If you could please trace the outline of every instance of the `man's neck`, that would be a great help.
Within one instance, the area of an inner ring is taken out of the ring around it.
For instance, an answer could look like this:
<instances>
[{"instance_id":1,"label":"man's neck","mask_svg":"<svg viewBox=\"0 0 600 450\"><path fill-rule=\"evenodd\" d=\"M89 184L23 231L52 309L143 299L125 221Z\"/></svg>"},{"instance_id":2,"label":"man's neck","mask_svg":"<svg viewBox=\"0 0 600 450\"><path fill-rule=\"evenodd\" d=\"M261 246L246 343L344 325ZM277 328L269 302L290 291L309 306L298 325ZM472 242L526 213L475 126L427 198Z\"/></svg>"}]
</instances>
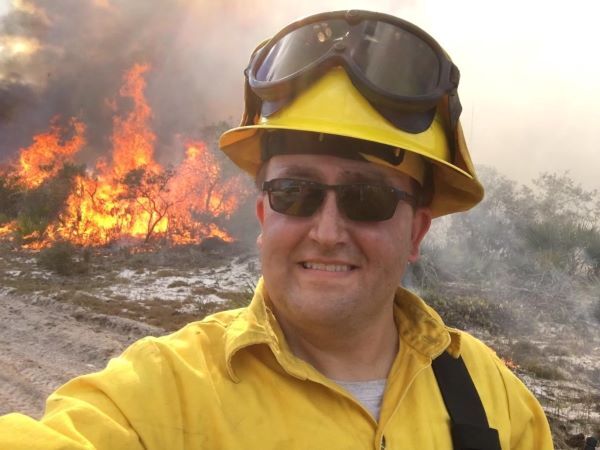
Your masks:
<instances>
[{"instance_id":1,"label":"man's neck","mask_svg":"<svg viewBox=\"0 0 600 450\"><path fill-rule=\"evenodd\" d=\"M399 349L398 333L391 308L388 312L375 320L368 321L353 329L338 326L318 327L299 330L290 323L278 318L280 324L292 353L311 364L328 378L343 381L361 381L387 378L388 373Z\"/></svg>"}]
</instances>

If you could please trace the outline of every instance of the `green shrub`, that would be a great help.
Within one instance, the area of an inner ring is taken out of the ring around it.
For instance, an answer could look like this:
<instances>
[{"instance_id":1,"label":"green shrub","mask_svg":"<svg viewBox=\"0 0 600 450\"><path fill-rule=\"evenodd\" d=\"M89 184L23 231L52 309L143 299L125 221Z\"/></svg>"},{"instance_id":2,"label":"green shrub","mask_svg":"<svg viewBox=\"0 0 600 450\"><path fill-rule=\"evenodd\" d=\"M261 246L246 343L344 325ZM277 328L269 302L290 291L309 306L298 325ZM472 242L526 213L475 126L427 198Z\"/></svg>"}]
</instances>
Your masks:
<instances>
[{"instance_id":1,"label":"green shrub","mask_svg":"<svg viewBox=\"0 0 600 450\"><path fill-rule=\"evenodd\" d=\"M462 329L481 328L493 333L505 331L513 326L515 321L512 312L505 307L504 304L491 302L483 298L472 296L444 296L438 292L423 293L424 300L437 311L443 319L446 325Z\"/></svg>"},{"instance_id":2,"label":"green shrub","mask_svg":"<svg viewBox=\"0 0 600 450\"><path fill-rule=\"evenodd\" d=\"M531 373L538 378L550 380L558 380L558 381L567 379L567 376L563 370L549 362L538 360L527 360L524 362L520 362L516 361L521 369Z\"/></svg>"},{"instance_id":3,"label":"green shrub","mask_svg":"<svg viewBox=\"0 0 600 450\"><path fill-rule=\"evenodd\" d=\"M599 297L596 301L596 303L593 310L593 317L598 321L596 322L600 323L600 299Z\"/></svg>"},{"instance_id":4,"label":"green shrub","mask_svg":"<svg viewBox=\"0 0 600 450\"><path fill-rule=\"evenodd\" d=\"M22 200L22 188L18 185L17 180L7 175L0 172L0 212L0 224L13 220L17 215L19 205Z\"/></svg>"},{"instance_id":5,"label":"green shrub","mask_svg":"<svg viewBox=\"0 0 600 450\"><path fill-rule=\"evenodd\" d=\"M56 220L65 206L67 200L73 188L76 176L82 174L84 169L83 166L77 166L65 164L54 178L47 180L39 186L34 189L26 191L21 195L18 207L17 230L21 237L27 236L35 232L42 234L50 223Z\"/></svg>"},{"instance_id":6,"label":"green shrub","mask_svg":"<svg viewBox=\"0 0 600 450\"><path fill-rule=\"evenodd\" d=\"M86 273L89 269L89 256L87 263L83 258L79 259L78 251L73 245L67 242L56 242L56 243L40 252L38 258L38 264L44 268L55 272L61 275L69 275Z\"/></svg>"},{"instance_id":7,"label":"green shrub","mask_svg":"<svg viewBox=\"0 0 600 450\"><path fill-rule=\"evenodd\" d=\"M536 358L540 356L542 352L539 347L532 343L528 341L517 341L511 345L510 350L510 355L512 359L518 362L527 359Z\"/></svg>"}]
</instances>

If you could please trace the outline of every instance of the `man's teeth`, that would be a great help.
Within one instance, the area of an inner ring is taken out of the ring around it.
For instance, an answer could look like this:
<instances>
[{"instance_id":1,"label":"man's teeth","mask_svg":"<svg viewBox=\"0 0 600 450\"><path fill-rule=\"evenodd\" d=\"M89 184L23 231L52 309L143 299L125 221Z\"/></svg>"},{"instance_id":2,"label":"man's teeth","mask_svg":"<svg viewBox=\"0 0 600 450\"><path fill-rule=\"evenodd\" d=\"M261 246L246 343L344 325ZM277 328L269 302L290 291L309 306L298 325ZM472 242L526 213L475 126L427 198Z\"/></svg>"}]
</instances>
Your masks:
<instances>
[{"instance_id":1,"label":"man's teeth","mask_svg":"<svg viewBox=\"0 0 600 450\"><path fill-rule=\"evenodd\" d=\"M318 263L314 263L304 262L303 267L307 269L319 270L333 272L342 272L349 271L353 268L348 265L326 264Z\"/></svg>"}]
</instances>

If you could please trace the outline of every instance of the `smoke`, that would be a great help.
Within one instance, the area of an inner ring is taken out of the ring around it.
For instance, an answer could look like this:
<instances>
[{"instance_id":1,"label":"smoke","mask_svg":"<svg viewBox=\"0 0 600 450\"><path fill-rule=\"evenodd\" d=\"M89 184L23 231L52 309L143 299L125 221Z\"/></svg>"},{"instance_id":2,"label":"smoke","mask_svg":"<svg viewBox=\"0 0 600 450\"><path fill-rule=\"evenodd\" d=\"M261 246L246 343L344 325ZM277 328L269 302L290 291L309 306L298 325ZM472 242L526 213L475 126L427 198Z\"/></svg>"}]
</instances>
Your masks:
<instances>
[{"instance_id":1,"label":"smoke","mask_svg":"<svg viewBox=\"0 0 600 450\"><path fill-rule=\"evenodd\" d=\"M66 121L73 115L88 125L86 151L91 158L109 151L114 102L125 71L136 63L150 64L146 94L154 112L153 126L157 136L157 153L162 162L174 159L173 144L183 137L197 138L203 127L225 121L234 125L241 115L243 104L243 69L254 46L294 19L324 10L356 8L382 10L414 22L438 38L462 70L461 97L464 108L462 120L476 163L491 165L524 183L543 171L560 172L568 170L588 187L598 187L596 171L600 138L597 122L600 90L594 89L600 68L594 57L594 14L586 0L576 0L572 6L535 1L525 3L509 0L493 10L473 0L390 1L332 0L297 2L289 0L226 1L184 0L13 0L13 7L0 20L0 162L30 144L33 135L46 129L51 119L58 115Z\"/></svg>"},{"instance_id":2,"label":"smoke","mask_svg":"<svg viewBox=\"0 0 600 450\"><path fill-rule=\"evenodd\" d=\"M166 150L176 134L193 135L200 127L237 114L240 108L231 105L240 103L242 65L239 57L232 57L229 46L224 43L229 25L215 26L215 20L225 17L224 12L212 7L199 8L191 1L139 0L123 2L95 1L35 0L11 11L0 21L0 34L14 51L0 60L0 160L12 156L21 148L30 144L32 136L46 129L52 118L59 116L64 122L75 116L88 125L88 152L104 154L109 147L114 105L125 72L136 63L148 63L151 67L146 94L154 110L153 124L159 138L158 149ZM248 45L236 51L239 55L248 53ZM37 51L27 52L31 42L38 46ZM229 86L240 85L239 92L232 93Z\"/></svg>"},{"instance_id":3,"label":"smoke","mask_svg":"<svg viewBox=\"0 0 600 450\"><path fill-rule=\"evenodd\" d=\"M172 145L182 136L197 137L199 130L224 120L231 124L237 123L243 109L243 70L254 47L289 21L322 10L320 5L287 4L285 8L273 0L255 2L251 5L241 0L222 2L187 0L13 0L13 7L0 21L0 39L16 39L37 46L35 50L0 53L0 161L7 159L31 143L32 136L47 129L48 123L58 115L65 123L72 116L87 124L87 159L107 153L110 148L110 136L115 103L123 74L136 63L150 64L146 94L153 111L153 126L157 136L158 159L173 160ZM353 7L352 2L330 1L329 10Z\"/></svg>"}]
</instances>

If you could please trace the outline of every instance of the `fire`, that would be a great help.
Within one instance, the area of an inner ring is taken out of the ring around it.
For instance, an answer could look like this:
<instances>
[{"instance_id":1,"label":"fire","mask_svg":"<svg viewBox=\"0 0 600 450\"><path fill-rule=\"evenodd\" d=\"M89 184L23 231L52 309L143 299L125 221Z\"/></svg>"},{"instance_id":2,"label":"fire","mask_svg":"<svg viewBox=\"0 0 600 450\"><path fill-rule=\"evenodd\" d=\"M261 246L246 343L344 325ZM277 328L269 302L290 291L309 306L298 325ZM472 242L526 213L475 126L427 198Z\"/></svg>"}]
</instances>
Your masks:
<instances>
[{"instance_id":1,"label":"fire","mask_svg":"<svg viewBox=\"0 0 600 450\"><path fill-rule=\"evenodd\" d=\"M0 239L11 239L12 234L13 234L16 229L16 224L13 222L9 222L9 223L1 225L0 226Z\"/></svg>"},{"instance_id":2,"label":"fire","mask_svg":"<svg viewBox=\"0 0 600 450\"><path fill-rule=\"evenodd\" d=\"M511 359L509 358L501 358L504 363L510 370L514 372L518 369L519 369L519 365Z\"/></svg>"},{"instance_id":3,"label":"fire","mask_svg":"<svg viewBox=\"0 0 600 450\"><path fill-rule=\"evenodd\" d=\"M81 122L73 119L70 124L73 129L73 135L70 140L64 141L61 137L61 129L56 123L52 125L49 131L35 136L32 145L25 149L21 149L18 165L17 174L23 184L28 188L35 188L48 179L54 177L66 162L73 162L73 156L82 148L85 143L84 135L85 127Z\"/></svg>"},{"instance_id":4,"label":"fire","mask_svg":"<svg viewBox=\"0 0 600 450\"><path fill-rule=\"evenodd\" d=\"M241 176L224 179L219 162L203 141L188 141L183 160L176 168L164 168L154 158L154 147L156 136L150 126L152 111L145 98L144 92L146 85L144 76L151 67L137 63L125 74L119 96L132 104L131 110L125 115L116 114L113 121L112 146L111 158L104 158L98 161L94 169L84 173L76 173L70 179L71 187L63 208L56 220L49 224L42 233L30 235L24 238L30 248L45 246L56 240L67 240L77 245L98 246L120 241L141 241L162 240L176 244L195 243L207 237L218 237L227 241L233 240L217 223L218 219L229 218L247 194ZM27 188L34 189L58 174L64 163L72 162L74 156L85 144L85 126L74 119L71 124L72 138L65 140L60 138L62 131L58 126L51 127L50 131L37 135L29 148L21 150L18 167L19 178Z\"/></svg>"},{"instance_id":5,"label":"fire","mask_svg":"<svg viewBox=\"0 0 600 450\"><path fill-rule=\"evenodd\" d=\"M154 143L157 138L148 125L152 112L144 97L144 91L146 84L143 75L149 69L148 65L136 64L125 76L124 84L120 91L121 97L132 98L134 105L133 111L129 113L124 120L116 115L113 123L114 129L112 140L113 144L113 170L116 175L122 176L134 169L144 166L149 170L155 172L161 169L153 160Z\"/></svg>"}]
</instances>

